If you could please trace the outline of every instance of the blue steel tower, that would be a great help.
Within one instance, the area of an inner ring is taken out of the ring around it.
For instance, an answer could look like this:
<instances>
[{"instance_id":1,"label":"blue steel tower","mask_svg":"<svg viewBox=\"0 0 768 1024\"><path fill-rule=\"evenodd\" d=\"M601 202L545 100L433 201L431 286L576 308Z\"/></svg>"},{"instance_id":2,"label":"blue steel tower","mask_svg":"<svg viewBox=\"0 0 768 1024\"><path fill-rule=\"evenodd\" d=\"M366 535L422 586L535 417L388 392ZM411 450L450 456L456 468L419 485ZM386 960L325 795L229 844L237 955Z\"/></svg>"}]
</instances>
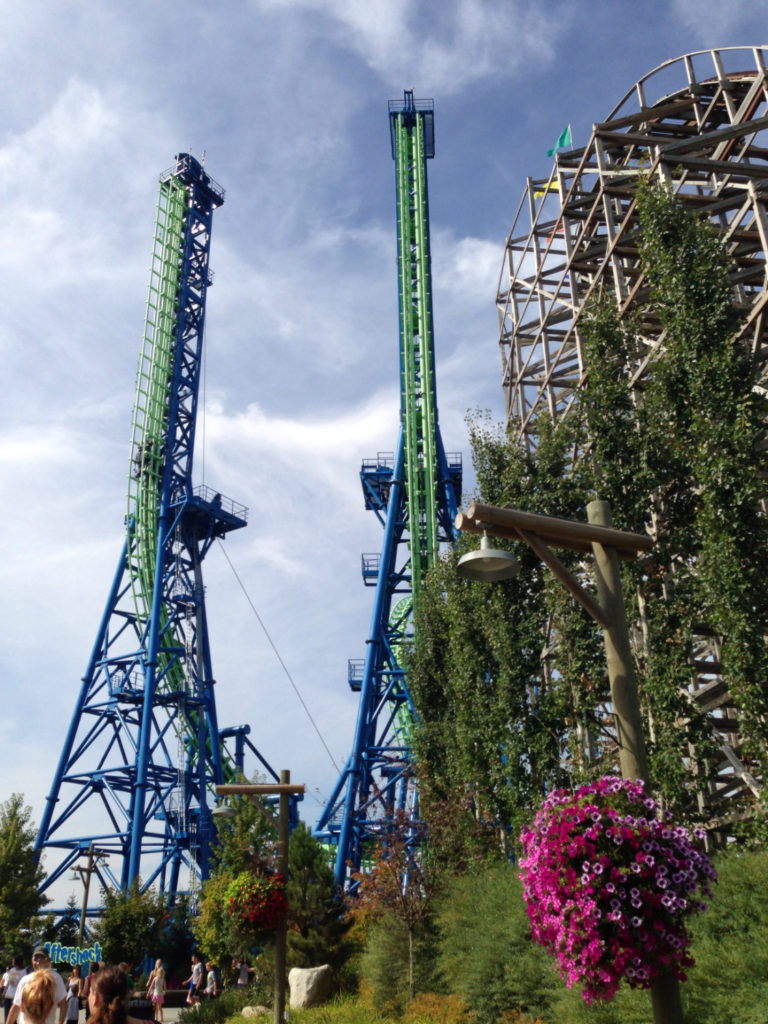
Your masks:
<instances>
[{"instance_id":1,"label":"blue steel tower","mask_svg":"<svg viewBox=\"0 0 768 1024\"><path fill-rule=\"evenodd\" d=\"M98 850L97 872L102 885L125 889L140 878L143 889L151 885L171 896L207 878L213 827L211 811L214 785L233 780L242 769L249 728L218 729L201 563L214 541L246 525L247 510L205 487L192 488L192 468L207 289L211 283L209 259L213 212L224 202L224 192L192 155L179 154L173 167L161 176L144 337L139 362L130 459L125 541L42 819L36 846L38 856L45 854L46 889L63 876L85 850ZM236 749L232 758L222 750L225 739L234 739ZM261 760L276 782L278 776Z\"/></svg>"},{"instance_id":2,"label":"blue steel tower","mask_svg":"<svg viewBox=\"0 0 768 1024\"><path fill-rule=\"evenodd\" d=\"M403 101L389 102L391 144L396 172L397 232L400 338L400 429L396 453L362 462L361 481L366 505L385 527L381 555L363 557L363 580L376 589L365 660L350 663L349 685L361 694L352 750L314 831L319 839L336 846L335 873L339 884L346 884L349 872L360 869L367 845L385 830L397 810L405 811L413 822L418 818L418 795L411 764L411 729L415 711L402 661L402 650L411 633L412 611L425 573L437 557L441 543L455 541L454 523L461 492L461 457L445 454L438 424L432 315L432 294L426 160L434 157L434 112L432 100L417 100L406 90Z\"/></svg>"}]
</instances>

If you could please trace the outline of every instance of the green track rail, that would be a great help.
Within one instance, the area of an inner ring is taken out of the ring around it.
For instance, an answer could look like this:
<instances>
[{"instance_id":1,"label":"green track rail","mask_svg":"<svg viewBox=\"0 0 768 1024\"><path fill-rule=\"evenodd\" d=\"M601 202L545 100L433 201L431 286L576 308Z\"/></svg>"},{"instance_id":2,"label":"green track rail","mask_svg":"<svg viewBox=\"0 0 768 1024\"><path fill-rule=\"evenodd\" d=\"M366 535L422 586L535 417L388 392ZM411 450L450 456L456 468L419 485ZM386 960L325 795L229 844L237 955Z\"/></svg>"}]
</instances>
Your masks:
<instances>
[{"instance_id":1,"label":"green track rail","mask_svg":"<svg viewBox=\"0 0 768 1024\"><path fill-rule=\"evenodd\" d=\"M417 601L421 582L427 570L436 558L439 550L438 527L438 465L430 258L424 122L417 113L413 124L403 115L398 116L394 124L397 186L398 230L401 318L401 406L405 439L405 468L412 583L412 591Z\"/></svg>"},{"instance_id":2,"label":"green track rail","mask_svg":"<svg viewBox=\"0 0 768 1024\"><path fill-rule=\"evenodd\" d=\"M146 626L151 612L155 579L158 535L158 513L168 436L168 412L173 382L173 364L178 322L178 302L185 241L187 190L183 184L172 178L161 184L158 203L144 334L138 369L129 480L127 526L135 555L130 561L130 581L137 618ZM165 609L161 621L161 631L168 625Z\"/></svg>"}]
</instances>

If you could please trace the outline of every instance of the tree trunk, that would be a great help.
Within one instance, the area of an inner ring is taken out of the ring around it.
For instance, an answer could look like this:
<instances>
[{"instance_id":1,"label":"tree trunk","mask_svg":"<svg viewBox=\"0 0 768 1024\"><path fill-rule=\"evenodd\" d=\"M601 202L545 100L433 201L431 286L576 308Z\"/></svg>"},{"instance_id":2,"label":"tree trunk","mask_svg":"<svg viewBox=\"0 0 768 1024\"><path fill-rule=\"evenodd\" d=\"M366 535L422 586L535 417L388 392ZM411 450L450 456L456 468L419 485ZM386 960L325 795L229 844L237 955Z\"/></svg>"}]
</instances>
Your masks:
<instances>
[{"instance_id":1,"label":"tree trunk","mask_svg":"<svg viewBox=\"0 0 768 1024\"><path fill-rule=\"evenodd\" d=\"M409 926L408 933L409 955L409 1001L413 1001L415 994L414 969L414 955L413 928Z\"/></svg>"}]
</instances>

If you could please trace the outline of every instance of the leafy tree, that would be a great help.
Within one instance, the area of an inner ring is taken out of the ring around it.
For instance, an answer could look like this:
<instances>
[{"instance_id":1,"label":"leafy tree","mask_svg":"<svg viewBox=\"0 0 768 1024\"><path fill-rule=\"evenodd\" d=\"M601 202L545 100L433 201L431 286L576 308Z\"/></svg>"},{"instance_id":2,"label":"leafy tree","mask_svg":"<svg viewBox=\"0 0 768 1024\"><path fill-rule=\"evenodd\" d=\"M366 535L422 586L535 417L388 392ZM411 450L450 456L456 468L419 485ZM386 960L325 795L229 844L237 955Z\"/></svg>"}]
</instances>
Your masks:
<instances>
[{"instance_id":1,"label":"leafy tree","mask_svg":"<svg viewBox=\"0 0 768 1024\"><path fill-rule=\"evenodd\" d=\"M307 967L327 963L338 969L349 950L344 941L350 923L344 919L344 908L326 852L304 823L300 822L291 835L289 846L289 875L287 889L289 909L287 941L289 966Z\"/></svg>"},{"instance_id":2,"label":"leafy tree","mask_svg":"<svg viewBox=\"0 0 768 1024\"><path fill-rule=\"evenodd\" d=\"M101 943L104 961L115 963L124 961L134 965L141 963L147 955L156 955L161 945L163 926L167 913L163 896L150 889L141 892L140 880L135 880L128 892L112 889L102 889L103 905L103 915L93 930L94 937Z\"/></svg>"},{"instance_id":3,"label":"leafy tree","mask_svg":"<svg viewBox=\"0 0 768 1024\"><path fill-rule=\"evenodd\" d=\"M640 661L642 696L652 726L650 756L653 781L672 806L683 812L692 810L692 793L705 785L716 750L708 723L688 697L695 637L703 630L719 644L723 675L738 707L746 757L763 774L768 764L768 741L764 726L768 697L760 682L768 669L768 653L764 640L768 601L763 583L768 566L768 529L762 509L764 489L761 443L766 417L766 401L753 385L754 370L749 345L739 336L740 316L734 304L727 255L721 238L712 226L691 215L667 188L644 181L638 190L639 244L653 312L665 333L639 386L632 384L645 351L639 328L630 317L621 320L610 300L592 310L584 325L588 385L579 397L586 457L575 470L595 488L606 486L619 525L653 532L655 541L653 560L626 568L627 596L636 595L646 637Z\"/></svg>"},{"instance_id":4,"label":"leafy tree","mask_svg":"<svg viewBox=\"0 0 768 1024\"><path fill-rule=\"evenodd\" d=\"M44 868L36 862L34 851L36 830L31 824L31 809L24 806L22 794L13 794L0 805L0 942L5 959L30 948L29 926L31 922L48 900L40 894L39 888L45 876Z\"/></svg>"},{"instance_id":5,"label":"leafy tree","mask_svg":"<svg viewBox=\"0 0 768 1024\"><path fill-rule=\"evenodd\" d=\"M496 543L513 548L522 568L516 579L487 585L458 578L456 559L477 540L471 536L461 540L459 551L446 554L429 573L415 618L416 641L408 660L409 680L419 718L414 738L420 786L421 808L429 827L431 854L463 870L483 850L492 831L498 853L507 856L511 837L546 789L582 771L584 758L579 748L568 749L569 738L583 721L585 732L590 726L591 705L581 700L574 680L588 679L595 690L603 685L602 672L595 672L596 630L585 614L564 601L556 584L527 545ZM483 501L564 516L582 515L586 499L578 488L563 483L574 438L570 428L553 431L543 420L538 453L527 452L506 432L477 417L469 422L473 461ZM546 635L568 639L568 656L558 674L550 670L554 644L545 641ZM447 809L458 809L457 830L462 844L451 843L450 833L438 826Z\"/></svg>"},{"instance_id":6,"label":"leafy tree","mask_svg":"<svg viewBox=\"0 0 768 1024\"><path fill-rule=\"evenodd\" d=\"M435 884L434 876L419 852L424 839L423 827L412 822L410 816L397 809L389 826L385 828L373 856L371 870L358 876L357 900L376 920L385 916L398 922L407 939L407 961L408 996L411 1001L415 993L415 952L417 931L427 918Z\"/></svg>"},{"instance_id":7,"label":"leafy tree","mask_svg":"<svg viewBox=\"0 0 768 1024\"><path fill-rule=\"evenodd\" d=\"M198 916L193 920L192 929L198 948L220 965L225 964L232 955L239 952L246 953L251 951L233 951L230 937L230 927L227 912L227 902L225 894L232 877L224 870L219 868L203 885Z\"/></svg>"},{"instance_id":8,"label":"leafy tree","mask_svg":"<svg viewBox=\"0 0 768 1024\"><path fill-rule=\"evenodd\" d=\"M231 881L243 871L261 872L270 867L274 859L277 830L266 803L261 801L258 807L244 796L230 797L230 806L234 811L234 817L217 819L218 840L213 849L214 869L202 889L199 913L192 925L192 931L201 950L221 966L226 964L233 955L255 955L259 949L243 950L232 947L237 944L231 936L231 924L227 914L226 890Z\"/></svg>"},{"instance_id":9,"label":"leafy tree","mask_svg":"<svg viewBox=\"0 0 768 1024\"><path fill-rule=\"evenodd\" d=\"M234 817L217 818L217 840L213 848L213 859L217 869L224 870L232 876L246 870L260 871L274 859L277 829L266 801L261 799L257 805L244 796L230 797L230 806L234 811Z\"/></svg>"},{"instance_id":10,"label":"leafy tree","mask_svg":"<svg viewBox=\"0 0 768 1024\"><path fill-rule=\"evenodd\" d=\"M664 342L649 352L638 318L620 317L610 294L579 320L589 375L571 414L553 426L547 415L539 413L535 451L518 443L516 423L507 432L476 416L468 425L479 492L485 502L586 521L586 503L595 496L610 500L616 527L655 534L654 555L624 567L625 595L644 631L638 650L641 697L649 726L651 782L679 817L696 814L694 794L707 786L716 748L708 721L689 698L693 654L703 627L720 647L723 676L737 704L747 766L764 777L768 754L765 625L768 620L768 519L763 513L765 400L754 384L752 353L740 333L725 249L716 230L689 213L665 188L645 183L640 186L638 244L650 293L642 312L661 321ZM415 738L422 808L431 829L447 807L463 808L457 834L472 835L470 814L482 833L496 828L500 852L548 787L579 782L613 768L617 747L609 729L608 688L600 632L524 545L511 545L522 566L519 578L502 584L468 583L456 577L455 560L476 538L467 538L430 571L416 617L415 643L409 663L409 679L419 717ZM588 569L576 553L557 553L589 585ZM454 864L465 868L472 855L461 842ZM449 842L439 856L452 856Z\"/></svg>"}]
</instances>

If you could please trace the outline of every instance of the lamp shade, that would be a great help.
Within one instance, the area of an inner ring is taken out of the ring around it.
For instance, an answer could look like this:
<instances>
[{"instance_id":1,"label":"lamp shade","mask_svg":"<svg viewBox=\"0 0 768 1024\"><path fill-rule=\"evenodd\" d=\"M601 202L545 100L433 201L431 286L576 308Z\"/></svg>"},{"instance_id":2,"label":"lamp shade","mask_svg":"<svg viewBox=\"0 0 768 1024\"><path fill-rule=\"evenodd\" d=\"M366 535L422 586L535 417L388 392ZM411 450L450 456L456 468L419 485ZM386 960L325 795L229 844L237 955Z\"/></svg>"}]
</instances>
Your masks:
<instances>
[{"instance_id":1,"label":"lamp shade","mask_svg":"<svg viewBox=\"0 0 768 1024\"><path fill-rule=\"evenodd\" d=\"M493 548L485 532L481 538L480 549L468 553L462 556L457 565L457 571L460 576L472 580L489 582L503 580L512 578L519 573L520 566L518 560L509 552Z\"/></svg>"}]
</instances>

